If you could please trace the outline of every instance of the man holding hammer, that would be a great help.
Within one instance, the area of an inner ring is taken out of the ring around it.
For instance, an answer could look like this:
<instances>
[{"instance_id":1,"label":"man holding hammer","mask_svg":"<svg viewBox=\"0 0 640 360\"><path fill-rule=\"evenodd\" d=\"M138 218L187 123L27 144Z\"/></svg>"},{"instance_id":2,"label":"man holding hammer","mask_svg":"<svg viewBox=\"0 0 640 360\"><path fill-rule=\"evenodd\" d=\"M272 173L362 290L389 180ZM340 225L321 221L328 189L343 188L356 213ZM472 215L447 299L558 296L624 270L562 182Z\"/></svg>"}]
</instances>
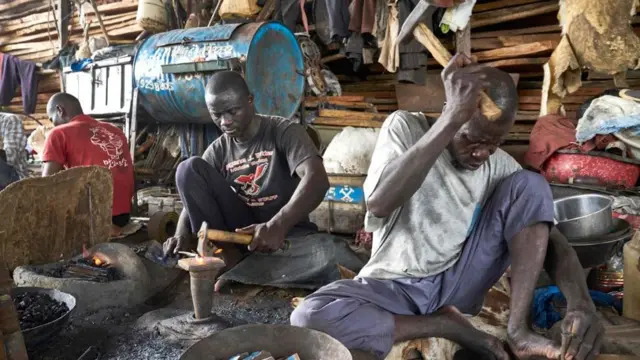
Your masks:
<instances>
[{"instance_id":1,"label":"man holding hammer","mask_svg":"<svg viewBox=\"0 0 640 360\"><path fill-rule=\"evenodd\" d=\"M253 238L248 251L273 252L283 247L285 237L306 235L317 231L317 227L309 221L309 213L319 205L329 187L328 179L319 152L302 126L283 118L256 114L252 96L242 76L237 72L225 71L214 74L209 80L206 91L206 102L212 119L223 132L222 136L212 143L201 157L191 158L179 164L176 175L176 182L184 207L178 223L176 235L165 242L165 254L175 254L180 250L191 250L197 246L191 238L205 221L211 229L250 234ZM217 247L223 249L221 254L228 270L248 254L247 248L232 244L217 243Z\"/></svg>"},{"instance_id":2,"label":"man holding hammer","mask_svg":"<svg viewBox=\"0 0 640 360\"><path fill-rule=\"evenodd\" d=\"M449 339L478 354L478 358L510 359L506 349L498 339L473 327L462 314L477 314L481 309L485 294L511 265L511 291L508 345L517 358L540 357L553 359L593 359L597 355L604 330L596 316L595 306L590 299L582 269L575 253L566 240L554 227L554 211L551 190L544 178L532 172L523 171L516 161L498 147L515 121L518 101L515 84L506 72L472 63L465 55L459 54L451 60L442 73L447 102L438 120L428 118L421 114L399 111L389 116L382 127L364 187L368 211L364 227L373 233L372 257L354 280L340 280L322 288L304 300L291 315L291 324L324 331L350 348L371 352L380 360L386 356L394 343L419 338L437 337ZM566 296L568 308L563 324L563 347L534 333L530 324L530 309L536 283L543 267ZM480 109L483 89L500 110L500 117L490 122Z\"/></svg>"}]
</instances>

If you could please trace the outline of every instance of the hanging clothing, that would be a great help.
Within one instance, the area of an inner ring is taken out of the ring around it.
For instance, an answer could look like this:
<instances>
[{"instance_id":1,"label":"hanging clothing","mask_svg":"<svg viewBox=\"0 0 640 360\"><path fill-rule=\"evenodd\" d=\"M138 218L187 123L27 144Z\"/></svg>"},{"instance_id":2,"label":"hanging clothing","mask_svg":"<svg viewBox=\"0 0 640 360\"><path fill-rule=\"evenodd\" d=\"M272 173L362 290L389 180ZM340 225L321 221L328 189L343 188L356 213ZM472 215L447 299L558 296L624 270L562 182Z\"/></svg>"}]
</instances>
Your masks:
<instances>
[{"instance_id":1,"label":"hanging clothing","mask_svg":"<svg viewBox=\"0 0 640 360\"><path fill-rule=\"evenodd\" d=\"M315 0L313 6L314 22L316 25L316 32L319 38L327 45L333 42L340 42L349 37L349 28L350 18L348 6L348 0Z\"/></svg>"},{"instance_id":2,"label":"hanging clothing","mask_svg":"<svg viewBox=\"0 0 640 360\"><path fill-rule=\"evenodd\" d=\"M385 31L385 34L381 43L381 50L378 62L384 66L387 71L395 73L400 66L400 60L399 47L395 46L394 47L400 27L396 0L391 0L388 4L388 8Z\"/></svg>"},{"instance_id":3,"label":"hanging clothing","mask_svg":"<svg viewBox=\"0 0 640 360\"><path fill-rule=\"evenodd\" d=\"M397 75L398 81L409 82L419 85L426 85L426 72L428 56L426 49L417 40L413 39L405 44L400 44L399 48L400 56L400 68ZM403 24L413 9L420 0L397 0L399 24ZM432 6L427 11L423 16L422 22L432 29L432 17L437 8Z\"/></svg>"},{"instance_id":4,"label":"hanging clothing","mask_svg":"<svg viewBox=\"0 0 640 360\"><path fill-rule=\"evenodd\" d=\"M353 32L357 32L361 34L372 34L375 24L376 4L376 0L354 0L353 5L353 12L350 19L349 26L349 30ZM337 0L341 2L345 0Z\"/></svg>"},{"instance_id":5,"label":"hanging clothing","mask_svg":"<svg viewBox=\"0 0 640 360\"><path fill-rule=\"evenodd\" d=\"M13 98L17 87L20 86L22 90L24 112L28 114L33 114L36 108L37 98L38 77L36 71L36 64L30 61L23 61L12 55L4 53L2 67L2 76L0 79L0 105L4 106L8 106Z\"/></svg>"},{"instance_id":6,"label":"hanging clothing","mask_svg":"<svg viewBox=\"0 0 640 360\"><path fill-rule=\"evenodd\" d=\"M409 15L411 11L419 0L390 0L388 3L388 12L385 16L379 9L375 26L378 34L383 23L386 24L384 36L379 42L381 50L379 61L389 72L397 73L397 81L414 83L420 85L426 85L426 80L427 52L423 45L414 39L406 43L402 43L396 47L395 43L401 26ZM424 16L423 21L427 26L431 27L432 21L432 15L436 8L432 7Z\"/></svg>"}]
</instances>

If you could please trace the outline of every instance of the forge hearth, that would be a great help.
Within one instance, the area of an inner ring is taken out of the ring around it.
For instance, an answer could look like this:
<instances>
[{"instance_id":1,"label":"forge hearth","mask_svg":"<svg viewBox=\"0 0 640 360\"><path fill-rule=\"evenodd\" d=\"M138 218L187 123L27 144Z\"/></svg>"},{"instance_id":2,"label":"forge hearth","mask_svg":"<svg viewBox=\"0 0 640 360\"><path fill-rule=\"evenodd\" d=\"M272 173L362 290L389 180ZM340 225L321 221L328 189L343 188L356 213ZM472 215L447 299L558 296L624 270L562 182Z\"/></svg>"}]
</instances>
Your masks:
<instances>
[{"instance_id":1,"label":"forge hearth","mask_svg":"<svg viewBox=\"0 0 640 360\"><path fill-rule=\"evenodd\" d=\"M182 270L164 268L140 256L129 246L117 243L101 243L86 251L82 255L67 261L42 265L31 265L19 267L14 270L14 281L19 286L30 286L57 289L74 295L77 300L77 313L89 312L110 307L132 307L142 303L169 284L179 275Z\"/></svg>"}]
</instances>

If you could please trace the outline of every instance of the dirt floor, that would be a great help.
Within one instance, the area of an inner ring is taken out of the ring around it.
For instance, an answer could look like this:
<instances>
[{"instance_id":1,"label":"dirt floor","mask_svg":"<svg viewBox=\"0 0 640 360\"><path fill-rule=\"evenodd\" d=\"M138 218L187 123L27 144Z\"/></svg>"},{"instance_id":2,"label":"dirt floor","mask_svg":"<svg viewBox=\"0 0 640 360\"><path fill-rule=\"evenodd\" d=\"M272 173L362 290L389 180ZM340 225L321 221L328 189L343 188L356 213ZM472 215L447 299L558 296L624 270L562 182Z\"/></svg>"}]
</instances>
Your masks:
<instances>
[{"instance_id":1,"label":"dirt floor","mask_svg":"<svg viewBox=\"0 0 640 360\"><path fill-rule=\"evenodd\" d=\"M82 358L82 360L112 360L177 359L192 343L187 341L169 341L157 331L143 329L135 323L140 316L159 308L145 305L134 309L121 309L117 308L105 309L84 316L72 316L71 321L59 335L35 349L29 349L29 358L35 360L74 360ZM215 297L212 311L235 326L251 323L278 324L288 323L290 313L293 309L290 303L293 296L304 296L304 293L296 294L289 291L273 289L262 289L255 287L233 286ZM188 276L171 295L175 296L166 308L185 310L192 310Z\"/></svg>"}]
</instances>

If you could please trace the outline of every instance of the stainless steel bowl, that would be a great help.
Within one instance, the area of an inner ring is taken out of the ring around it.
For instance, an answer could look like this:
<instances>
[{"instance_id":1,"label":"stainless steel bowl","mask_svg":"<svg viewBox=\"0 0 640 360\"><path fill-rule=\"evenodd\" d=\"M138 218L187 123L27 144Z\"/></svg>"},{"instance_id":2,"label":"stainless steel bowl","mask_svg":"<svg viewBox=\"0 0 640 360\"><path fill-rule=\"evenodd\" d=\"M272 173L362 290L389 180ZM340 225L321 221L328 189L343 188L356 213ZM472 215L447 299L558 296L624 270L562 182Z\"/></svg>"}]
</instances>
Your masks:
<instances>
[{"instance_id":1,"label":"stainless steel bowl","mask_svg":"<svg viewBox=\"0 0 640 360\"><path fill-rule=\"evenodd\" d=\"M557 222L556 226L560 232L568 238L575 239L598 237L609 233L613 227L612 198L608 196L596 194L582 194L558 199L554 201L555 218Z\"/></svg>"},{"instance_id":2,"label":"stainless steel bowl","mask_svg":"<svg viewBox=\"0 0 640 360\"><path fill-rule=\"evenodd\" d=\"M609 234L597 237L592 237L588 239L568 239L569 244L573 247L583 268L587 269L596 267L605 263L614 255L622 250L623 245L626 241L630 240L634 233L633 229L629 223L621 219L614 219L613 224L613 228Z\"/></svg>"}]
</instances>

